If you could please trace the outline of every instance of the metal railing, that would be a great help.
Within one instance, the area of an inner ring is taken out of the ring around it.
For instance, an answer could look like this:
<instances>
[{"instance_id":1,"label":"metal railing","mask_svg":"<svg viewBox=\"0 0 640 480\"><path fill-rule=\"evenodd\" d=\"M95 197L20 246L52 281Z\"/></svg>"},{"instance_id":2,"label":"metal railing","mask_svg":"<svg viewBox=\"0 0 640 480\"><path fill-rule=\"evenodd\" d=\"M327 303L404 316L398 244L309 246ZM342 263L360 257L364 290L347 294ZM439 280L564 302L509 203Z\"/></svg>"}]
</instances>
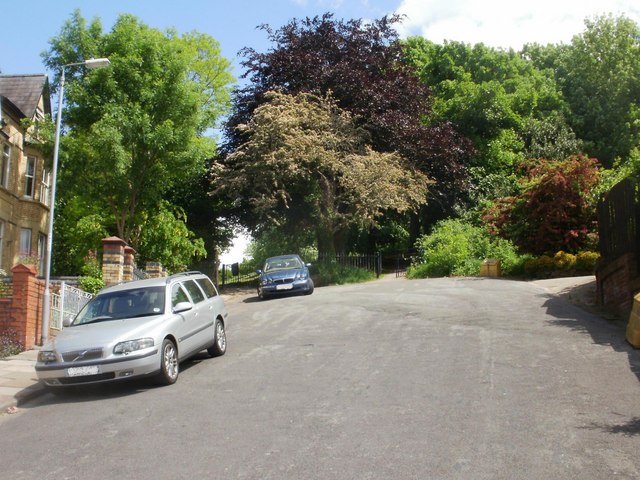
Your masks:
<instances>
[{"instance_id":1,"label":"metal railing","mask_svg":"<svg viewBox=\"0 0 640 480\"><path fill-rule=\"evenodd\" d=\"M319 254L317 258L317 263L334 263L342 266L366 269L372 271L379 277L382 272L382 257L380 253L375 253L373 254L363 254L359 255L347 254L339 254L333 255Z\"/></svg>"},{"instance_id":2,"label":"metal railing","mask_svg":"<svg viewBox=\"0 0 640 480\"><path fill-rule=\"evenodd\" d=\"M61 330L65 319L72 320L82 308L94 295L66 284L65 282L61 282L59 294L51 293L51 318L50 327L53 329Z\"/></svg>"}]
</instances>

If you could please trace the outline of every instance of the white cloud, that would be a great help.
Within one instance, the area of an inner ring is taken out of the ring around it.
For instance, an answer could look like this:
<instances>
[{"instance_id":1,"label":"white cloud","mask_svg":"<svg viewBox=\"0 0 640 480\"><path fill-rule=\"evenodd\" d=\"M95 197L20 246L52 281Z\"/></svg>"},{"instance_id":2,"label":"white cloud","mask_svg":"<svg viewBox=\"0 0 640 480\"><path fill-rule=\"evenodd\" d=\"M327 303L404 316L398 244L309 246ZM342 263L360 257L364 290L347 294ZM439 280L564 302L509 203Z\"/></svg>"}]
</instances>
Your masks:
<instances>
[{"instance_id":1,"label":"white cloud","mask_svg":"<svg viewBox=\"0 0 640 480\"><path fill-rule=\"evenodd\" d=\"M541 0L533 1L475 0L403 0L395 13L407 16L398 31L402 37L418 35L440 44L445 40L454 40L472 44L483 43L489 46L496 47L520 49L525 43L569 43L572 37L584 31L584 20L599 15L611 13L615 15L624 14L640 24L640 4L635 0L611 0L605 3L600 0Z\"/></svg>"}]
</instances>

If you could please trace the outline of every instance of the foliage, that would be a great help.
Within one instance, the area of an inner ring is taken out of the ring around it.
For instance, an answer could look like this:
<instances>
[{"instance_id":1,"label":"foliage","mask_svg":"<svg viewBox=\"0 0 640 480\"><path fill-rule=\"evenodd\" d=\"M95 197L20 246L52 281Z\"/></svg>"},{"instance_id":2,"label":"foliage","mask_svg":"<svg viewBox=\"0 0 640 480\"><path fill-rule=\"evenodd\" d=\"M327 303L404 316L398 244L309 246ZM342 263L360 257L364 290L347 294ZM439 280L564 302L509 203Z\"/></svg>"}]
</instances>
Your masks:
<instances>
[{"instance_id":1,"label":"foliage","mask_svg":"<svg viewBox=\"0 0 640 480\"><path fill-rule=\"evenodd\" d=\"M490 48L482 44L470 45L459 42L445 42L440 46L421 37L409 38L405 43L407 61L415 68L424 83L432 87L434 96L433 119L451 121L463 134L472 139L477 153L472 160L473 166L481 168L488 174L512 174L517 163L528 153L525 147L525 138L533 120L544 125L548 116L554 116L556 128L563 131L568 129L565 124L559 124L566 107L551 71L538 68L515 51ZM531 144L532 131L528 136Z\"/></svg>"},{"instance_id":2,"label":"foliage","mask_svg":"<svg viewBox=\"0 0 640 480\"><path fill-rule=\"evenodd\" d=\"M86 202L83 196L62 195L56 206L56 219L54 223L54 253L52 257L52 270L72 275L81 274L86 256L101 247L102 239L110 236L106 226L111 223L109 214L101 209L99 205Z\"/></svg>"},{"instance_id":3,"label":"foliage","mask_svg":"<svg viewBox=\"0 0 640 480\"><path fill-rule=\"evenodd\" d=\"M259 237L254 238L247 246L247 253L250 259L245 262L251 265L253 270L262 268L265 260L270 257L275 256L292 253L299 254L303 260L309 261L316 258L318 253L316 247L310 247L314 242L313 236L306 235L301 231L289 234L281 229L272 227L263 231Z\"/></svg>"},{"instance_id":4,"label":"foliage","mask_svg":"<svg viewBox=\"0 0 640 480\"><path fill-rule=\"evenodd\" d=\"M314 276L319 286L334 285L340 285L352 283L359 283L376 279L376 274L370 270L342 265L335 263L320 262L313 266L314 270Z\"/></svg>"},{"instance_id":5,"label":"foliage","mask_svg":"<svg viewBox=\"0 0 640 480\"><path fill-rule=\"evenodd\" d=\"M585 141L588 155L599 159L605 167L610 167L616 158L627 158L631 149L640 144L640 111L637 100L640 96L640 26L624 15L616 17L608 15L585 20L585 32L573 37L570 47L556 50L551 58L558 81L571 109L571 115L567 118L578 137Z\"/></svg>"},{"instance_id":6,"label":"foliage","mask_svg":"<svg viewBox=\"0 0 640 480\"><path fill-rule=\"evenodd\" d=\"M81 276L78 280L79 284L79 288L84 291L93 294L97 294L100 290L106 286L105 282L100 278L91 277L87 276Z\"/></svg>"},{"instance_id":7,"label":"foliage","mask_svg":"<svg viewBox=\"0 0 640 480\"><path fill-rule=\"evenodd\" d=\"M469 145L448 122L434 122L426 126L422 120L431 113L430 89L418 80L410 67L402 63L403 51L393 25L401 19L394 16L366 22L361 20L335 21L329 13L320 17L290 22L276 31L267 26L263 26L274 46L266 53L259 53L251 49L242 50L249 85L238 90L234 100L233 111L225 128L226 139L225 153L232 153L246 142L247 131L236 128L240 125L248 125L257 108L269 100L265 93L273 91L295 95L301 92L313 93L323 98L330 94L339 108L352 114L354 121L370 134L369 146L378 156L398 154L414 167L436 182L429 191L430 209L442 212L450 211L458 198L464 196L467 190L465 162L469 155ZM237 212L252 229L259 228L261 219L253 216L250 201L238 196ZM302 194L317 194L303 191Z\"/></svg>"},{"instance_id":8,"label":"foliage","mask_svg":"<svg viewBox=\"0 0 640 480\"><path fill-rule=\"evenodd\" d=\"M438 223L431 234L422 236L416 244L419 252L419 260L410 267L407 274L408 278L438 277L451 275L462 276L475 276L479 274L481 263L488 258L500 260L502 271L507 275L519 273L525 258L518 254L515 246L506 240L490 236L486 229L455 219L449 219Z\"/></svg>"},{"instance_id":9,"label":"foliage","mask_svg":"<svg viewBox=\"0 0 640 480\"><path fill-rule=\"evenodd\" d=\"M615 161L613 167L609 169L603 169L600 173L598 185L594 191L594 197L600 198L614 187L619 182L627 178L631 178L636 181L640 181L640 148L634 148L629 154L628 158L624 159L619 159Z\"/></svg>"},{"instance_id":10,"label":"foliage","mask_svg":"<svg viewBox=\"0 0 640 480\"><path fill-rule=\"evenodd\" d=\"M318 249L324 253L343 250L342 235L350 226L365 227L375 225L382 214L389 209L399 212L411 211L426 201L427 179L423 174L411 168L403 158L394 153L379 153L369 148L367 132L360 128L352 115L338 107L332 98L302 93L295 96L270 91L266 96L267 102L256 109L250 122L237 128L242 131L245 142L229 155L224 165L217 165L215 172L219 189L242 196L261 224L279 227L293 222L300 231L315 232Z\"/></svg>"},{"instance_id":11,"label":"foliage","mask_svg":"<svg viewBox=\"0 0 640 480\"><path fill-rule=\"evenodd\" d=\"M524 271L529 277L544 278L559 275L591 275L595 270L596 264L600 256L597 252L587 251L581 252L576 255L561 251L557 251L553 256L545 255L527 260L524 264Z\"/></svg>"},{"instance_id":12,"label":"foliage","mask_svg":"<svg viewBox=\"0 0 640 480\"><path fill-rule=\"evenodd\" d=\"M499 199L487 212L484 219L490 225L492 232L511 240L524 252L541 255L548 252L561 250L576 252L592 245L596 234L595 207L597 199L593 193L598 181L598 162L583 156L575 156L563 161L531 161L522 165L525 175L521 180L521 193L515 196Z\"/></svg>"},{"instance_id":13,"label":"foliage","mask_svg":"<svg viewBox=\"0 0 640 480\"><path fill-rule=\"evenodd\" d=\"M231 63L221 56L218 44L213 38L193 32L180 36L174 31L161 32L147 26L131 15L121 15L109 33L103 33L99 19L88 24L77 10L50 42L50 50L43 54L44 62L49 69L59 72L62 66L90 58L109 57L111 67L88 72L82 67L67 67L65 71L67 84L65 91L65 125L68 131L61 149L60 191L62 204L73 202L76 197L93 211L98 210L104 213L94 218L106 229L116 234L144 255L151 244L142 242L143 225L158 209L172 187L205 171L205 160L214 153L214 141L203 134L214 126L229 102L229 84L234 80L230 73ZM157 250L171 249L170 246L154 245ZM61 208L61 215L70 213ZM77 252L76 258L87 253Z\"/></svg>"},{"instance_id":14,"label":"foliage","mask_svg":"<svg viewBox=\"0 0 640 480\"><path fill-rule=\"evenodd\" d=\"M551 115L543 119L531 118L526 119L522 129L522 136L525 144L524 157L528 159L535 159L542 158L554 160L561 160L573 155L577 155L581 153L583 148L582 143L576 136L574 132L568 127L564 118L559 115Z\"/></svg>"},{"instance_id":15,"label":"foliage","mask_svg":"<svg viewBox=\"0 0 640 480\"><path fill-rule=\"evenodd\" d=\"M159 262L170 272L175 272L186 269L192 259L206 256L207 252L204 248L204 242L201 238L197 238L186 226L186 215L182 209L174 207L167 202L161 202L157 211L149 216L142 225L142 233L140 241L141 249L145 252L138 257L140 262L153 261Z\"/></svg>"},{"instance_id":16,"label":"foliage","mask_svg":"<svg viewBox=\"0 0 640 480\"><path fill-rule=\"evenodd\" d=\"M79 277L79 288L91 294L95 294L100 290L105 287L106 284L102 278L102 268L95 251L91 251L84 259L84 264L82 267L82 276Z\"/></svg>"}]
</instances>

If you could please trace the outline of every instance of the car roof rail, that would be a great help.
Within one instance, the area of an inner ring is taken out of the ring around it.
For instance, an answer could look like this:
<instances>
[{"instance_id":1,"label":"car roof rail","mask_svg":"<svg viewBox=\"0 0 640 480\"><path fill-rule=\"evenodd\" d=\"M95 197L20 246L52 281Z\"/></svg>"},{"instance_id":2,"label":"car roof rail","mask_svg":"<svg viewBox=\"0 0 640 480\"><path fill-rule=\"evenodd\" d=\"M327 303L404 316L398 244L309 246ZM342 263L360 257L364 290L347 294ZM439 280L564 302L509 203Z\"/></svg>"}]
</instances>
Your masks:
<instances>
[{"instance_id":1,"label":"car roof rail","mask_svg":"<svg viewBox=\"0 0 640 480\"><path fill-rule=\"evenodd\" d=\"M197 275L201 275L203 273L199 271L188 271L186 272L180 272L167 277L167 281L169 281L171 279L177 278L183 276Z\"/></svg>"}]
</instances>

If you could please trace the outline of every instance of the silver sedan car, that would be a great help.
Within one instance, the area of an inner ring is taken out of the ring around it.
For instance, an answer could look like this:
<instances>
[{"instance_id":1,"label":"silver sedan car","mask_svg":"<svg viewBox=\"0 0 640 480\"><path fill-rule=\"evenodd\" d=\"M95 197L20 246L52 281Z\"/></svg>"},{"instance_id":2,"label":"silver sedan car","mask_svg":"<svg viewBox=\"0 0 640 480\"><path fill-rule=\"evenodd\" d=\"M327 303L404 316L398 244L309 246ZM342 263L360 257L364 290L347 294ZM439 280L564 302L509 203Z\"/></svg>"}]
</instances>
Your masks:
<instances>
[{"instance_id":1,"label":"silver sedan car","mask_svg":"<svg viewBox=\"0 0 640 480\"><path fill-rule=\"evenodd\" d=\"M36 368L37 376L51 391L66 386L104 382L143 376L154 376L163 384L172 384L177 380L181 361L205 349L213 357L225 354L227 345L225 329L228 315L223 301L210 279L199 272L186 272L168 277L135 281L108 287L99 292L63 330L39 352Z\"/></svg>"}]
</instances>

